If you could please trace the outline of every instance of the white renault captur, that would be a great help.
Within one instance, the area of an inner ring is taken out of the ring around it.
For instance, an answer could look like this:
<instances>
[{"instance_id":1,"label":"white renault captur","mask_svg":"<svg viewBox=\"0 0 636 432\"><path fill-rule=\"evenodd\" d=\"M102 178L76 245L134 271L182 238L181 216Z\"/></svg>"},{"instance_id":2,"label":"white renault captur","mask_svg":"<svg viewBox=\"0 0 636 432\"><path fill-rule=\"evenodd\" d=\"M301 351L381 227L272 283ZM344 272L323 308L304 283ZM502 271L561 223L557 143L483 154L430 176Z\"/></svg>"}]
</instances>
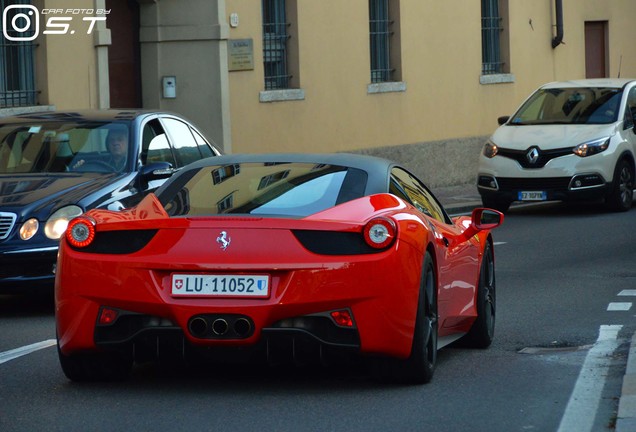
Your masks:
<instances>
[{"instance_id":1,"label":"white renault captur","mask_svg":"<svg viewBox=\"0 0 636 432\"><path fill-rule=\"evenodd\" d=\"M590 79L549 83L536 90L521 106L512 117L499 117L499 127L484 146L479 160L478 187L484 206L506 212L513 201L582 200L603 200L611 210L626 211L632 207L635 171L636 135L634 127L636 114L636 80L624 79Z\"/></svg>"}]
</instances>

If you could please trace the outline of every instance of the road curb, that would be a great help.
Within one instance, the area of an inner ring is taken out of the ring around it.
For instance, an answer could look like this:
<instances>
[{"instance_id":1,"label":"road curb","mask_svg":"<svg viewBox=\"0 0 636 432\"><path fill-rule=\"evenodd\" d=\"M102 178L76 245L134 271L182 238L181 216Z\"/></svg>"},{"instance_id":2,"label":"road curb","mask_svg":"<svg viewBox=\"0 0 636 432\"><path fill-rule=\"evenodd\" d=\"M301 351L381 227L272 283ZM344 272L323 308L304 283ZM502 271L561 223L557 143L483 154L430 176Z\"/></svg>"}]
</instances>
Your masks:
<instances>
[{"instance_id":1,"label":"road curb","mask_svg":"<svg viewBox=\"0 0 636 432\"><path fill-rule=\"evenodd\" d=\"M636 332L632 337L630 344L626 369L624 377L619 405L615 430L617 432L629 432L636 431Z\"/></svg>"}]
</instances>

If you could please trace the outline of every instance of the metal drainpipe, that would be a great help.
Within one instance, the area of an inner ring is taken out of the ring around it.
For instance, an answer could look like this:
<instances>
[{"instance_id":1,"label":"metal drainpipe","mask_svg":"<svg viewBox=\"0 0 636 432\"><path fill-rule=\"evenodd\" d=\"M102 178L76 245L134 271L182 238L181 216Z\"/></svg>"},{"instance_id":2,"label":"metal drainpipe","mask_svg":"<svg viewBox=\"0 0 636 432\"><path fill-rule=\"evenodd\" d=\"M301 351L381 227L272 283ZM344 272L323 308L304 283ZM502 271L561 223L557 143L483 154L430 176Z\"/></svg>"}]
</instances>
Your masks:
<instances>
[{"instance_id":1,"label":"metal drainpipe","mask_svg":"<svg viewBox=\"0 0 636 432\"><path fill-rule=\"evenodd\" d=\"M562 0L555 0L556 25L556 35L552 41L552 47L553 49L562 43L563 39L563 13Z\"/></svg>"}]
</instances>

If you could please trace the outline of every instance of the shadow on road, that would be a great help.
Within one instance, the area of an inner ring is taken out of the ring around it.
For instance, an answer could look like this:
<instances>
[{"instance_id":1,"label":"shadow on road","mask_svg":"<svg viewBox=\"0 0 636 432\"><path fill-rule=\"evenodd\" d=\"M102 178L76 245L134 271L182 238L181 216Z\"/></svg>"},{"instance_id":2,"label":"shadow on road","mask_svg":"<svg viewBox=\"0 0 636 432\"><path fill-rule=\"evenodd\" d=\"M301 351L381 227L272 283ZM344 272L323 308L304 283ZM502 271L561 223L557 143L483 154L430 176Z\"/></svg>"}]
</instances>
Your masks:
<instances>
[{"instance_id":1,"label":"shadow on road","mask_svg":"<svg viewBox=\"0 0 636 432\"><path fill-rule=\"evenodd\" d=\"M513 205L506 214L506 216L516 217L521 216L527 216L560 217L581 218L592 217L596 217L600 215L611 215L616 213L609 210L601 203L577 202L568 203L556 201L553 202ZM633 207L628 211L635 211Z\"/></svg>"},{"instance_id":2,"label":"shadow on road","mask_svg":"<svg viewBox=\"0 0 636 432\"><path fill-rule=\"evenodd\" d=\"M326 366L282 364L273 366L263 363L212 363L175 365L148 363L134 366L130 379L122 382L106 383L76 383L68 381L65 385L76 390L91 391L95 389L120 392L127 389L142 393L160 394L166 397L173 393L177 395L185 391L195 393L209 394L210 390L214 389L215 394L242 395L251 394L255 392L270 391L286 393L311 390L319 393L336 391L349 392L384 390L411 388L415 391L423 386L396 382L378 378L369 370L364 362ZM438 354L438 367L443 368L448 359L448 354L441 350Z\"/></svg>"},{"instance_id":3,"label":"shadow on road","mask_svg":"<svg viewBox=\"0 0 636 432\"><path fill-rule=\"evenodd\" d=\"M28 316L42 316L54 314L54 298L52 293L46 293L39 292L22 295L0 295L0 316L6 317L17 316L23 317Z\"/></svg>"}]
</instances>

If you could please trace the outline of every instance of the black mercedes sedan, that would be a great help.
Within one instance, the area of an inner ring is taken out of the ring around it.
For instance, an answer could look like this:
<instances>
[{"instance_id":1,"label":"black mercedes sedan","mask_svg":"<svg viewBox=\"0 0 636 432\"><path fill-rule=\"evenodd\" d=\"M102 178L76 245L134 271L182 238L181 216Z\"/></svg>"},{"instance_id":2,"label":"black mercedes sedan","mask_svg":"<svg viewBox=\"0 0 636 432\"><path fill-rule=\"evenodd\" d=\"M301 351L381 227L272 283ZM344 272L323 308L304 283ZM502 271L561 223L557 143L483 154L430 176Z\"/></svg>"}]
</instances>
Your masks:
<instances>
[{"instance_id":1,"label":"black mercedes sedan","mask_svg":"<svg viewBox=\"0 0 636 432\"><path fill-rule=\"evenodd\" d=\"M36 113L0 118L0 293L28 293L36 289L52 290L56 270L55 266L59 239L65 230L69 220L93 208L118 210L135 205L146 195L158 187L177 170L193 161L219 155L220 151L188 120L174 113L143 110L90 110L86 111L57 111Z\"/></svg>"}]
</instances>

